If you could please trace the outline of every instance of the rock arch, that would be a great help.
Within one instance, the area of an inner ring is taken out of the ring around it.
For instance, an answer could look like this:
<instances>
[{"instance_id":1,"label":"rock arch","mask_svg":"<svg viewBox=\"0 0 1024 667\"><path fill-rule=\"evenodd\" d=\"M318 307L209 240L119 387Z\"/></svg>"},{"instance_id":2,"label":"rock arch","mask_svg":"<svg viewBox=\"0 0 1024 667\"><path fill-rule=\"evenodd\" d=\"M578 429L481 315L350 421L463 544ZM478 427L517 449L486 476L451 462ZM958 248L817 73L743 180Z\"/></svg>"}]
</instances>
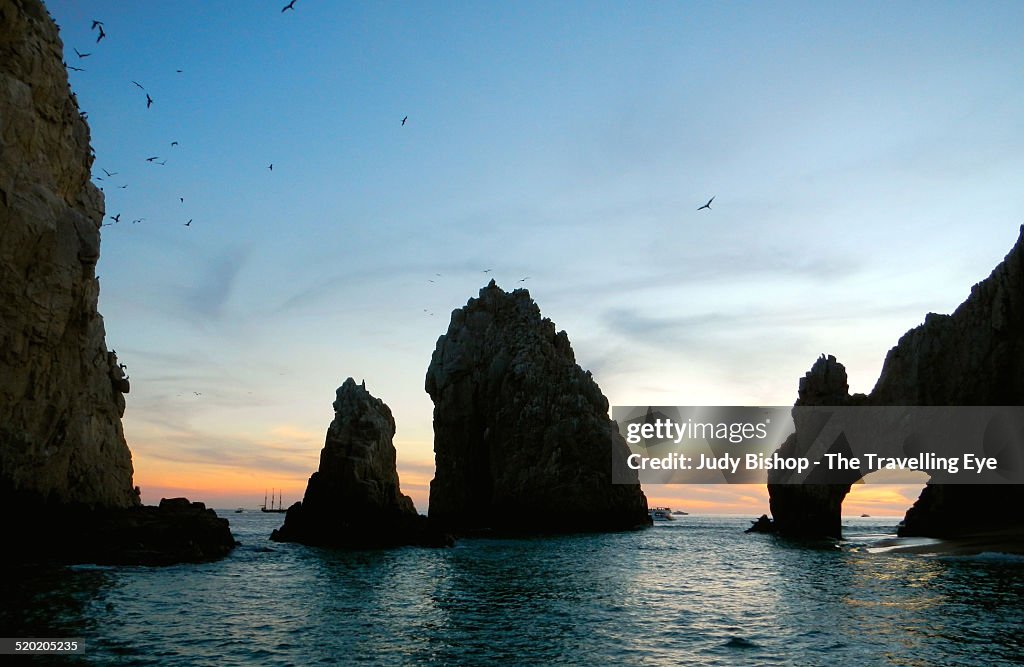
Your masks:
<instances>
[{"instance_id":1,"label":"rock arch","mask_svg":"<svg viewBox=\"0 0 1024 667\"><path fill-rule=\"evenodd\" d=\"M950 315L927 314L923 324L905 333L887 355L877 383L870 394L850 394L845 367L832 356L822 355L800 382L797 405L874 406L983 406L1024 405L1024 226L1015 245L989 277L973 286L969 297ZM957 485L929 483L907 513L899 534L950 537L981 529L1024 525L1024 485ZM851 485L784 484L782 478L770 476L768 486L774 531L791 536L841 536L840 520L842 503ZM780 454L794 454L797 444L793 436L779 448ZM849 484L854 483L860 475L852 475Z\"/></svg>"}]
</instances>

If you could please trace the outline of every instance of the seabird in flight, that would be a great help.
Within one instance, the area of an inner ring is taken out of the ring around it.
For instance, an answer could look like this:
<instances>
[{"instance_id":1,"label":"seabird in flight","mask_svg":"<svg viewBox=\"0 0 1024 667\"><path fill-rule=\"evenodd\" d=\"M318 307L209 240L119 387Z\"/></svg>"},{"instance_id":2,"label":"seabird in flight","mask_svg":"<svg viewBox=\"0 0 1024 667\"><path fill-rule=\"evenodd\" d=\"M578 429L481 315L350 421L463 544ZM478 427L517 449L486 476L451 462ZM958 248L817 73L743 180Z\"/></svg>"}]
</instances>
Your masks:
<instances>
[{"instance_id":1,"label":"seabird in flight","mask_svg":"<svg viewBox=\"0 0 1024 667\"><path fill-rule=\"evenodd\" d=\"M406 123L408 119L408 116L406 116L402 119L401 124L403 127Z\"/></svg>"},{"instance_id":2,"label":"seabird in flight","mask_svg":"<svg viewBox=\"0 0 1024 667\"><path fill-rule=\"evenodd\" d=\"M291 0L287 5L283 7L281 11L282 13L288 10L293 10L294 12L294 5L296 1L297 0Z\"/></svg>"},{"instance_id":3,"label":"seabird in flight","mask_svg":"<svg viewBox=\"0 0 1024 667\"><path fill-rule=\"evenodd\" d=\"M72 49L74 50L76 54L79 58L83 58L87 57L91 55L91 53L84 53L84 54L78 51L77 48Z\"/></svg>"},{"instance_id":4,"label":"seabird in flight","mask_svg":"<svg viewBox=\"0 0 1024 667\"><path fill-rule=\"evenodd\" d=\"M100 26L104 25L102 21L97 20L93 20L92 23L91 30L95 30L98 27L102 27Z\"/></svg>"},{"instance_id":5,"label":"seabird in flight","mask_svg":"<svg viewBox=\"0 0 1024 667\"><path fill-rule=\"evenodd\" d=\"M187 227L191 225L193 219L188 219L190 220L186 223L183 225Z\"/></svg>"},{"instance_id":6,"label":"seabird in flight","mask_svg":"<svg viewBox=\"0 0 1024 667\"><path fill-rule=\"evenodd\" d=\"M120 213L114 216L110 216L111 219L114 220L115 223L119 223L120 216L121 214Z\"/></svg>"},{"instance_id":7,"label":"seabird in flight","mask_svg":"<svg viewBox=\"0 0 1024 667\"><path fill-rule=\"evenodd\" d=\"M106 36L105 32L102 27L102 24L99 28L99 34L96 41L98 43Z\"/></svg>"},{"instance_id":8,"label":"seabird in flight","mask_svg":"<svg viewBox=\"0 0 1024 667\"><path fill-rule=\"evenodd\" d=\"M73 66L67 65L68 69L79 72L83 72L87 70L82 68L78 68Z\"/></svg>"},{"instance_id":9,"label":"seabird in flight","mask_svg":"<svg viewBox=\"0 0 1024 667\"><path fill-rule=\"evenodd\" d=\"M268 167L268 168L271 172L273 169L273 163L270 163Z\"/></svg>"},{"instance_id":10,"label":"seabird in flight","mask_svg":"<svg viewBox=\"0 0 1024 667\"><path fill-rule=\"evenodd\" d=\"M159 159L159 156L153 156L148 158L147 157L146 161L151 162L153 162Z\"/></svg>"},{"instance_id":11,"label":"seabird in flight","mask_svg":"<svg viewBox=\"0 0 1024 667\"><path fill-rule=\"evenodd\" d=\"M143 86L139 83L136 81L132 80L132 83L138 87L143 90L145 90Z\"/></svg>"},{"instance_id":12,"label":"seabird in flight","mask_svg":"<svg viewBox=\"0 0 1024 667\"><path fill-rule=\"evenodd\" d=\"M153 104L153 100L147 92L146 96L147 104L147 109Z\"/></svg>"},{"instance_id":13,"label":"seabird in flight","mask_svg":"<svg viewBox=\"0 0 1024 667\"><path fill-rule=\"evenodd\" d=\"M104 168L104 169L101 170L106 174L107 177L111 177L116 175L119 173L117 172L110 172Z\"/></svg>"},{"instance_id":14,"label":"seabird in flight","mask_svg":"<svg viewBox=\"0 0 1024 667\"><path fill-rule=\"evenodd\" d=\"M706 209L711 210L711 204L715 197L713 196L706 204L702 206L697 209L698 211L701 210Z\"/></svg>"}]
</instances>

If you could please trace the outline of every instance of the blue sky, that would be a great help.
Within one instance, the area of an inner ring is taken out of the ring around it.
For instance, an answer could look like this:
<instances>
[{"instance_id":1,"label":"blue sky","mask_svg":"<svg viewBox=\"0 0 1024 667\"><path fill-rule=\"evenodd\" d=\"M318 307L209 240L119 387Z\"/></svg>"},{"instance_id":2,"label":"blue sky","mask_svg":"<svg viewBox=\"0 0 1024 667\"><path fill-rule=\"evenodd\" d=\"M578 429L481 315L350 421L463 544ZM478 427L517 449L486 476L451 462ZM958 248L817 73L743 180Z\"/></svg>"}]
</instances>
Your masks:
<instances>
[{"instance_id":1,"label":"blue sky","mask_svg":"<svg viewBox=\"0 0 1024 667\"><path fill-rule=\"evenodd\" d=\"M887 350L929 311L950 312L1010 249L1024 220L1024 55L1018 30L1024 19L1021 3L439 3L349 3L300 0L285 14L281 2L49 2L64 39L71 83L92 128L96 180L119 223L104 228L99 273L108 344L128 366L133 384L124 423L146 502L179 493L219 505L256 505L265 486L282 487L295 501L317 463L336 387L352 375L393 408L403 486L423 511L432 465L431 403L422 388L426 365L449 316L493 276L506 289L525 286L558 328L567 330L581 365L591 370L613 405L790 405L799 378L824 351L848 366L853 391L870 391ZM697 489L664 489L685 506ZM103 20L107 37L97 45L91 19ZM712 490L725 509L729 490ZM711 211L695 210L714 195Z\"/></svg>"}]
</instances>

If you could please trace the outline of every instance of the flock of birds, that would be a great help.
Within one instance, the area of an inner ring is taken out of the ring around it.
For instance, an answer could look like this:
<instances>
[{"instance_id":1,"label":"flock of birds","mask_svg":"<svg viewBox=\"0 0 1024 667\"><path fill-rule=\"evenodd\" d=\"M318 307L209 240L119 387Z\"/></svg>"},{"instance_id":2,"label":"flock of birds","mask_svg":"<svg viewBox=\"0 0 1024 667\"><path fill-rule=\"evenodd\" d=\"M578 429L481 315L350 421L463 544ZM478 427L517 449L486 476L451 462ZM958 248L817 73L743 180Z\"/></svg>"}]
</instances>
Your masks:
<instances>
[{"instance_id":1,"label":"flock of birds","mask_svg":"<svg viewBox=\"0 0 1024 667\"><path fill-rule=\"evenodd\" d=\"M103 21L97 19L93 19L89 30L97 33L96 44L98 44L107 37ZM154 105L155 100L142 84L135 80L130 82L142 91L145 96L145 106L148 110ZM166 158L156 155L145 158L146 162L153 165L164 166L168 163ZM101 181L115 177L120 172L112 172L102 167L103 176L93 175L94 180ZM122 214L108 215L109 222L102 222L101 227L113 226L120 223ZM73 51L80 62L93 55L92 52L82 52L77 47L73 47ZM297 0L292 0L282 7L281 12L294 11ZM71 65L65 61L64 64L68 70L78 72L86 72L85 68ZM131 219L131 224L138 224L146 221L145 217ZM189 218L187 222L181 224L185 227L191 227L194 218ZM405 126L409 118L406 114L401 120L400 125ZM180 145L178 141L170 141L170 147L174 148ZM116 186L120 189L126 189L129 185L125 183ZM84 120L88 118L88 113L80 112ZM267 168L272 172L275 164L270 163ZM176 74L183 74L183 69L176 69ZM179 197L179 202L184 204L184 197Z\"/></svg>"},{"instance_id":2,"label":"flock of birds","mask_svg":"<svg viewBox=\"0 0 1024 667\"><path fill-rule=\"evenodd\" d=\"M90 30L97 33L96 44L104 40L107 35L102 21L93 19ZM142 84L132 79L131 83L144 93L146 109L150 109L155 103L154 99ZM145 159L146 163L162 166L167 165L167 159L155 154ZM110 222L102 222L101 227L111 226L120 224L122 213L108 216ZM289 11L295 11L296 0L291 0L280 10L282 14ZM72 49L80 61L92 56L92 52L81 52L76 48ZM711 205L715 197L711 197L706 203L699 207L696 211L711 210ZM106 178L110 179L118 175L118 172L112 172L104 168L102 170ZM65 62L65 66L70 70L78 72L85 72L84 68L74 67ZM147 218L139 217L131 220L132 225L145 222ZM406 115L400 121L400 127L405 127L410 117ZM185 227L192 227L193 218L189 218L187 222L181 224ZM179 141L170 141L170 148L179 147ZM104 176L95 175L93 179L104 182ZM524 284L531 276L526 276L517 281ZM271 173L274 169L274 163L269 163L267 168ZM121 189L128 188L127 183L116 186ZM486 275L493 270L489 268L482 271ZM179 197L179 202L184 205L184 197ZM176 69L176 73L183 74L183 69ZM430 315L435 314L427 309L423 310ZM429 279L428 283L435 283L435 279ZM83 118L87 118L87 114L82 112ZM435 277L442 277L438 272Z\"/></svg>"}]
</instances>

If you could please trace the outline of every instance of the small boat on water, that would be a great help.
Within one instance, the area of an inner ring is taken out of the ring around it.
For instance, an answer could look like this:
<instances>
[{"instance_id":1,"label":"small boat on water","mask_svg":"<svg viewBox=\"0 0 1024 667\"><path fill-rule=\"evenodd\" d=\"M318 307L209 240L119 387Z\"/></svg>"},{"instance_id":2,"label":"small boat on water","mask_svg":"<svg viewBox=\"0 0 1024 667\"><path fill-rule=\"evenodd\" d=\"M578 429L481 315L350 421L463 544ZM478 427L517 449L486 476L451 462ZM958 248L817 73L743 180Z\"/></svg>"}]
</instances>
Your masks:
<instances>
[{"instance_id":1,"label":"small boat on water","mask_svg":"<svg viewBox=\"0 0 1024 667\"><path fill-rule=\"evenodd\" d=\"M240 507L235 510L235 513L242 513L244 512L244 508L243 508Z\"/></svg>"},{"instance_id":2,"label":"small boat on water","mask_svg":"<svg viewBox=\"0 0 1024 667\"><path fill-rule=\"evenodd\" d=\"M277 505L275 508L274 499L274 491L272 488L270 495L270 507L267 506L267 494L265 490L265 498L263 506L261 508L261 512L272 513L284 513L288 510L284 509L280 491L276 492L278 496L277 501Z\"/></svg>"},{"instance_id":3,"label":"small boat on water","mask_svg":"<svg viewBox=\"0 0 1024 667\"><path fill-rule=\"evenodd\" d=\"M656 507L654 508L649 508L649 515L652 521L675 521L671 508L665 507Z\"/></svg>"},{"instance_id":4,"label":"small boat on water","mask_svg":"<svg viewBox=\"0 0 1024 667\"><path fill-rule=\"evenodd\" d=\"M671 512L674 515L687 515L690 513L680 510L675 510Z\"/></svg>"}]
</instances>

